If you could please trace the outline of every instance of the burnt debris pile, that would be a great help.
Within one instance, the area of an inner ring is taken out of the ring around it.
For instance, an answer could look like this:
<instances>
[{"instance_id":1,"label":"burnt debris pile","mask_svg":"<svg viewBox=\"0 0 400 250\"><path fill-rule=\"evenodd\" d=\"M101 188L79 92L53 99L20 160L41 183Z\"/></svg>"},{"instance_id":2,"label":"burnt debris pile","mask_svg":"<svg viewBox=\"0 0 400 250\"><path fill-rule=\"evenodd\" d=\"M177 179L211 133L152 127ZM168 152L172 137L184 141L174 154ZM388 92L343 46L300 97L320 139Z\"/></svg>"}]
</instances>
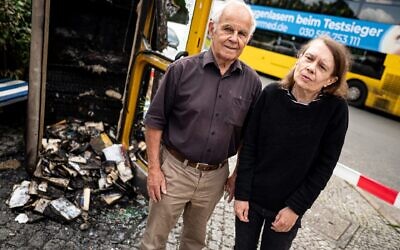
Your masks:
<instances>
[{"instance_id":1,"label":"burnt debris pile","mask_svg":"<svg viewBox=\"0 0 400 250\"><path fill-rule=\"evenodd\" d=\"M50 125L46 129L38 162L32 178L14 186L13 190L7 203L10 208L27 212L33 217L43 218L48 217L58 221L67 222L80 218L87 222L91 206L96 206L112 205L124 197L131 199L135 198L138 194L133 184L134 171L132 163L127 150L120 144L115 144L115 129L101 122L85 122L75 119L69 119ZM25 221L33 220L28 216L19 216L15 219Z\"/></svg>"}]
</instances>

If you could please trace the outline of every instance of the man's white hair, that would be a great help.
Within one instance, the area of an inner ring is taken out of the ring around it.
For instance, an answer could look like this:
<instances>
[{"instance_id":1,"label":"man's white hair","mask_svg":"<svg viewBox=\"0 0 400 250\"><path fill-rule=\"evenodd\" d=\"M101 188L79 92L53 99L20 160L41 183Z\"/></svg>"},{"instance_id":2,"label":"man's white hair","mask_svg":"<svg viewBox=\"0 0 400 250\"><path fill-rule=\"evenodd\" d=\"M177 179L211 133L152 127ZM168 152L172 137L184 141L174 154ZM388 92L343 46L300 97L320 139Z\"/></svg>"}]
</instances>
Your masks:
<instances>
[{"instance_id":1,"label":"man's white hair","mask_svg":"<svg viewBox=\"0 0 400 250\"><path fill-rule=\"evenodd\" d=\"M251 17L251 21L250 34L251 36L254 32L256 27L256 21L254 15L254 14L249 6L242 0L227 0L229 1L225 1L222 6L220 6L212 13L211 20L216 24L218 24L221 16L225 9L230 5L234 4L238 6L242 7L246 10L247 10ZM214 30L216 27L217 26L214 26Z\"/></svg>"}]
</instances>

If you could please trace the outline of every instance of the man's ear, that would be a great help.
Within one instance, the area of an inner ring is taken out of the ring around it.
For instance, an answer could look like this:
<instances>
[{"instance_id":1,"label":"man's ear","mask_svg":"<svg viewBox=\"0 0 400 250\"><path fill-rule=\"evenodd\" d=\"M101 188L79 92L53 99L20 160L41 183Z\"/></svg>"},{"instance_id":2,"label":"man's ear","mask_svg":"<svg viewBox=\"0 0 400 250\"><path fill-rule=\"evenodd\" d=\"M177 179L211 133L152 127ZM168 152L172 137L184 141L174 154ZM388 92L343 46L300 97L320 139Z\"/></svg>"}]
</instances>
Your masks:
<instances>
[{"instance_id":1,"label":"man's ear","mask_svg":"<svg viewBox=\"0 0 400 250\"><path fill-rule=\"evenodd\" d=\"M213 36L214 32L215 22L214 24L213 20L209 20L211 21L208 23L208 34L211 38Z\"/></svg>"},{"instance_id":2,"label":"man's ear","mask_svg":"<svg viewBox=\"0 0 400 250\"><path fill-rule=\"evenodd\" d=\"M253 34L251 34L250 36L249 34L248 41L247 39L246 45L249 43L253 36Z\"/></svg>"}]
</instances>

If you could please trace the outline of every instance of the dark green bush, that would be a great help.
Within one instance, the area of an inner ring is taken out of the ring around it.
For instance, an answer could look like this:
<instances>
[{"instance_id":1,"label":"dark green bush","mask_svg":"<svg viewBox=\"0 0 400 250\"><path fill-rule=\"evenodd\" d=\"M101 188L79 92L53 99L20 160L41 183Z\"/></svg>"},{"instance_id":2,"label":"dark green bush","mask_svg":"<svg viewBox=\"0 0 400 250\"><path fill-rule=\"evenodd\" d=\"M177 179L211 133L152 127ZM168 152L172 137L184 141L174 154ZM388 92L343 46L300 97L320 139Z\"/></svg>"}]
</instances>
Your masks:
<instances>
[{"instance_id":1,"label":"dark green bush","mask_svg":"<svg viewBox=\"0 0 400 250\"><path fill-rule=\"evenodd\" d=\"M0 3L0 77L19 79L26 77L27 70L29 66L29 56L31 25L31 0L1 0Z\"/></svg>"}]
</instances>

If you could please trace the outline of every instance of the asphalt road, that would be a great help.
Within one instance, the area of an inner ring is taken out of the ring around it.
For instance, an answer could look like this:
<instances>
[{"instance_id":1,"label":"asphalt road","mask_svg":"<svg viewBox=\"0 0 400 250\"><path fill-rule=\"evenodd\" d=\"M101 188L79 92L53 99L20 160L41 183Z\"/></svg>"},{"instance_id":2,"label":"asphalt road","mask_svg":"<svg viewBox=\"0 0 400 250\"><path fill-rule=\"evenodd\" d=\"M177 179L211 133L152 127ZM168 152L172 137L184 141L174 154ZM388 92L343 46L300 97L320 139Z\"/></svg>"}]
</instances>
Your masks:
<instances>
[{"instance_id":1,"label":"asphalt road","mask_svg":"<svg viewBox=\"0 0 400 250\"><path fill-rule=\"evenodd\" d=\"M398 191L400 190L400 119L395 118L370 110L360 109L350 106L349 109L349 126L345 142L339 162L382 184ZM275 80L262 76L261 75L261 79L264 86Z\"/></svg>"},{"instance_id":2,"label":"asphalt road","mask_svg":"<svg viewBox=\"0 0 400 250\"><path fill-rule=\"evenodd\" d=\"M378 114L372 111L350 107L350 121L345 143L340 160L341 163L381 183L398 191L400 190L400 123L399 119L391 118L382 114Z\"/></svg>"}]
</instances>

